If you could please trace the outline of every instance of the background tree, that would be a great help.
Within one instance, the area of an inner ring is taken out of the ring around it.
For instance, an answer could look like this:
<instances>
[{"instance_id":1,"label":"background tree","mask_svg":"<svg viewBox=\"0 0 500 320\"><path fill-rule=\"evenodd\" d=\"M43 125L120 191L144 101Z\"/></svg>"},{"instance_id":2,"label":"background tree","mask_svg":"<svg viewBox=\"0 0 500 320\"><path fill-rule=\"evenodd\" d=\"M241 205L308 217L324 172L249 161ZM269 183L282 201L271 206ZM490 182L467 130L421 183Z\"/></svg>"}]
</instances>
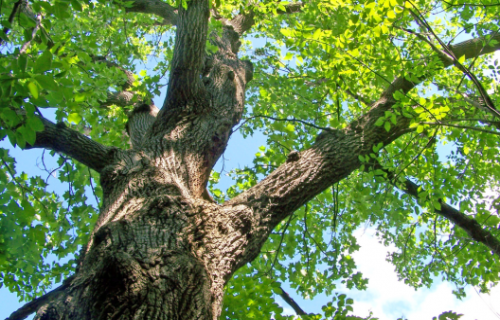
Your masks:
<instances>
[{"instance_id":1,"label":"background tree","mask_svg":"<svg viewBox=\"0 0 500 320\"><path fill-rule=\"evenodd\" d=\"M9 317L18 320L35 311L38 319L193 319L281 318L281 310L273 300L273 291L287 299L279 284L286 281L301 295L311 297L323 292L334 297L322 310L324 317L344 318L352 309L352 300L333 294L339 280L349 288L367 287L350 254L359 248L352 232L362 224L373 224L383 242L399 248L389 257L402 280L414 287L430 286L436 274L457 285L456 296L463 296L465 285L479 286L485 292L499 280L499 218L496 206L485 206L486 193L497 188L500 174L498 147L500 112L496 109L498 64L486 57L500 48L498 27L499 5L492 0L471 3L421 0L276 2L184 0L173 3L151 0L89 2L76 0L26 1L1 2L0 113L2 136L22 149L43 148L60 154L59 180L69 183L69 191L60 197L48 191L42 178L18 174L7 150L2 150L0 250L1 283L27 300L38 297ZM218 173L211 171L236 129L246 136L262 130L268 139L251 168L233 170L235 185L224 191L217 189ZM149 101L167 84L167 95L160 110ZM99 210L88 204L86 191L92 189L100 201ZM259 303L245 299L250 287L258 293ZM140 62L154 64L153 71L138 71ZM64 279L62 286L46 294L51 284ZM55 110L55 123L45 118L49 108ZM46 257L69 258L60 263L48 263ZM452 144L447 155L437 151L444 144ZM296 305L296 313L306 316Z\"/></svg>"}]
</instances>

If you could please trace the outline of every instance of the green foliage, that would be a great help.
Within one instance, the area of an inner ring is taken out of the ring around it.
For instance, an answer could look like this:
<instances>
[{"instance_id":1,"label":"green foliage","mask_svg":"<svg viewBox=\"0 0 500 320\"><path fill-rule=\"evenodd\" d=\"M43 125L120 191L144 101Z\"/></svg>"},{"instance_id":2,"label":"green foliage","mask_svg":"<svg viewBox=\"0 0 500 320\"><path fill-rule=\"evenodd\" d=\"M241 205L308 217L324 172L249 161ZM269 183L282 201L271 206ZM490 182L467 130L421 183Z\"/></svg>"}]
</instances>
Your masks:
<instances>
[{"instance_id":1,"label":"green foliage","mask_svg":"<svg viewBox=\"0 0 500 320\"><path fill-rule=\"evenodd\" d=\"M61 172L59 177L61 181L71 181L70 188L61 197L47 190L47 184L40 176L30 177L25 173L17 173L15 169L15 161L5 149L0 149L0 186L1 190L0 197L0 286L6 286L12 291L17 293L21 299L28 300L43 293L55 282L59 282L70 275L75 266L75 254L81 247L87 243L91 225L95 222L97 211L95 207L87 204L86 192L85 188L89 182L88 170L81 165L70 165L66 160L60 159L60 163L65 169ZM62 265L59 261L65 261Z\"/></svg>"},{"instance_id":2,"label":"green foliage","mask_svg":"<svg viewBox=\"0 0 500 320\"><path fill-rule=\"evenodd\" d=\"M441 313L438 317L433 317L433 320L457 320L461 318L462 316L462 314L458 314L454 312L450 311L449 311Z\"/></svg>"},{"instance_id":3,"label":"green foliage","mask_svg":"<svg viewBox=\"0 0 500 320\"><path fill-rule=\"evenodd\" d=\"M491 115L469 103L466 98L478 96L475 85L457 69L442 69L442 62L429 45L415 34L424 30L416 24L410 10L420 11L438 36L447 44L498 32L500 9L493 0L449 2L390 0L308 0L300 14L282 15L288 2L264 1L254 7L256 24L243 46L243 55L254 63L255 74L247 95L247 121L240 131L245 137L262 131L268 139L253 160L253 166L230 171L234 184L225 190L218 185L220 173L212 172L209 191L219 204L253 186L285 161L290 150L303 150L312 146L322 127L341 129L368 111L395 77L400 76L422 85L406 94L398 90L393 96L397 106L376 120L376 125L389 131L396 126L398 115L410 119L412 131L387 146L377 145L371 154L360 156L363 168L317 196L274 230L255 262L239 270L227 286L223 319L264 319L272 315L277 319L285 318L274 297L280 294L276 284L286 283L302 297L312 299L324 293L333 299L307 319L352 319L352 300L335 292L340 287L363 289L369 284L357 270L352 255L359 247L353 234L358 227L369 225L377 229L379 240L398 249L389 256L400 278L411 287L429 287L438 278L454 283L457 297L464 297L464 287L473 285L485 292L500 280L500 261L486 246L472 241L465 232L434 212L441 198L474 218L487 230L499 239L499 199L492 199L493 207L485 202L500 181L500 156L497 136L486 132L436 124L456 124L494 131ZM127 147L123 133L127 110L117 106L98 108L110 92L120 91L125 79L122 71L96 59L100 56L137 74L132 90L145 100L157 95L165 80L173 50L173 33L170 26L158 26L156 17L124 11L133 2L32 0L33 16L20 14L18 23L9 24L8 17L14 1L2 1L0 24L12 31L0 35L7 45L0 48L0 137L22 148L32 143L44 126L36 115L53 107L57 119L107 145ZM74 272L76 256L71 256L86 242L98 211L87 198L91 187L99 198L98 176L80 165L61 158L58 179L69 187L61 196L50 192L43 179L16 172L14 160L7 150L0 149L0 283L26 300L39 296L54 283ZM498 106L498 62L484 56L467 60L463 56L456 59L473 70ZM373 158L397 173L398 178L409 177L423 187L417 200L395 190L382 170L369 170ZM248 2L216 0L210 3L224 17L248 9ZM150 55L158 58L152 70L138 72ZM437 319L457 319L461 316L447 311ZM211 20L211 31L221 31L221 22ZM177 0L172 5L189 6L189 1ZM495 40L485 36L485 43L493 45ZM39 28L33 33L37 24L36 15L41 15Z\"/></svg>"}]
</instances>

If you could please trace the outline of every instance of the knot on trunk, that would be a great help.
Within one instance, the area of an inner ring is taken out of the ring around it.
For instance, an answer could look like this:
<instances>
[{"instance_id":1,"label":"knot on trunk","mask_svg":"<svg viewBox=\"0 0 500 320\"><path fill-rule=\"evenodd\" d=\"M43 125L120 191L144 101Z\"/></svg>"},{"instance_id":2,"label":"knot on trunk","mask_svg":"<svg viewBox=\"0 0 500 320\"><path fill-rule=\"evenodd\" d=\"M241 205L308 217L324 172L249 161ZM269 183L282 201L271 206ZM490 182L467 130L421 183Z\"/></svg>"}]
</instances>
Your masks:
<instances>
[{"instance_id":1,"label":"knot on trunk","mask_svg":"<svg viewBox=\"0 0 500 320\"><path fill-rule=\"evenodd\" d=\"M298 161L300 159L300 155L298 151L294 150L292 150L289 154L286 161L288 163Z\"/></svg>"},{"instance_id":2,"label":"knot on trunk","mask_svg":"<svg viewBox=\"0 0 500 320\"><path fill-rule=\"evenodd\" d=\"M251 62L248 60L242 60L241 63L242 61L245 71L245 77L246 83L250 82L253 78L254 69L253 66L252 62Z\"/></svg>"}]
</instances>

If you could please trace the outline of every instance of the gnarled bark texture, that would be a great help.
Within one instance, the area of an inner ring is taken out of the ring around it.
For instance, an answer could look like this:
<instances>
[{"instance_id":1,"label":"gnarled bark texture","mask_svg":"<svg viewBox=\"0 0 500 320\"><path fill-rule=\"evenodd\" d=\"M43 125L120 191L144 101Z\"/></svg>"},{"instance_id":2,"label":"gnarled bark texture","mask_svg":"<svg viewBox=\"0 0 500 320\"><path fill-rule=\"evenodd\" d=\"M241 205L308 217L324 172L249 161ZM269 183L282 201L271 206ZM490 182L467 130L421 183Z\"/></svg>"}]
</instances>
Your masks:
<instances>
[{"instance_id":1,"label":"gnarled bark texture","mask_svg":"<svg viewBox=\"0 0 500 320\"><path fill-rule=\"evenodd\" d=\"M100 173L104 196L99 218L87 247L83 249L75 275L65 281L62 287L13 314L10 319L19 319L36 310L38 320L66 319L85 320L112 319L217 319L221 313L224 285L238 268L254 259L275 226L309 200L328 187L346 177L361 165L359 157L373 152L373 147L380 143L386 145L408 131L409 120L401 115L389 132L374 123L394 106L393 93L397 90L407 92L417 85L402 78L396 79L367 113L342 130L327 130L320 134L312 148L291 155L287 161L259 184L222 205L214 203L205 191L210 172L224 150L233 128L240 120L244 111L245 87L252 78L252 64L238 59L239 37L253 25L253 13L241 14L230 20L223 20L223 34L210 34L209 41L220 49L214 54L205 54L209 9L207 0L189 0L187 9L175 9L160 1L136 0L129 11L152 13L177 26L177 35L167 97L161 110L150 104L141 104L131 113L127 127L132 143L130 151L103 146L70 129L45 121L45 130L39 134L33 147L48 148L67 154ZM482 48L479 41L471 40L450 48L471 57L492 51L494 47ZM289 12L300 12L300 5L292 4Z\"/></svg>"}]
</instances>

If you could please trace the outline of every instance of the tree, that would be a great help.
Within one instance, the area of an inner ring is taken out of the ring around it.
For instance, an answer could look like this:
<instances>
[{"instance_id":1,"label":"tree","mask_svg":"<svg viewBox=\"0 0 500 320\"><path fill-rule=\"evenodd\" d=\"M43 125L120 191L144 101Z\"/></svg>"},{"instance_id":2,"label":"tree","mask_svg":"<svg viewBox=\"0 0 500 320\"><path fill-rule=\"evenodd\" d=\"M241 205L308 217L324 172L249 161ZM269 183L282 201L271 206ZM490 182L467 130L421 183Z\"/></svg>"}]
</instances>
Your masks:
<instances>
[{"instance_id":1,"label":"tree","mask_svg":"<svg viewBox=\"0 0 500 320\"><path fill-rule=\"evenodd\" d=\"M484 292L499 281L499 217L496 205L488 206L483 201L500 180L498 144L500 112L496 109L498 64L487 57L500 48L499 5L492 0L470 3L426 0L269 2L186 0L169 3L158 0L105 1L57 0L2 2L0 76L1 136L23 149L42 148L60 154L59 179L70 184L62 198L48 191L42 178L17 174L8 150L2 150L0 265L3 285L31 301L9 317L17 320L37 311L36 319L196 319L280 317L280 309L272 300L273 292L282 295L304 319L308 317L279 287L285 280L302 295L312 297L324 291L335 298L321 310L325 317L346 318L353 300L333 295L336 281L361 289L367 285L349 254L359 248L351 232L367 222L375 226L383 242L399 249L389 257L403 281L414 287L429 286L437 274L457 285L456 295L463 296L465 285L479 286ZM269 140L254 160L255 167L233 170L235 185L224 192L216 187L219 174L211 170L223 154L231 135L238 130L247 136L260 129ZM167 84L167 95L160 110L150 100ZM146 61L155 56L153 72L136 71L137 61ZM101 203L98 210L88 204L86 193L91 188ZM46 108L55 108L57 124L45 118ZM244 299L247 292L256 292L261 304ZM46 257L70 258L62 264L46 262ZM446 160L439 146L452 143ZM63 285L47 293L48 287L64 278Z\"/></svg>"}]
</instances>

